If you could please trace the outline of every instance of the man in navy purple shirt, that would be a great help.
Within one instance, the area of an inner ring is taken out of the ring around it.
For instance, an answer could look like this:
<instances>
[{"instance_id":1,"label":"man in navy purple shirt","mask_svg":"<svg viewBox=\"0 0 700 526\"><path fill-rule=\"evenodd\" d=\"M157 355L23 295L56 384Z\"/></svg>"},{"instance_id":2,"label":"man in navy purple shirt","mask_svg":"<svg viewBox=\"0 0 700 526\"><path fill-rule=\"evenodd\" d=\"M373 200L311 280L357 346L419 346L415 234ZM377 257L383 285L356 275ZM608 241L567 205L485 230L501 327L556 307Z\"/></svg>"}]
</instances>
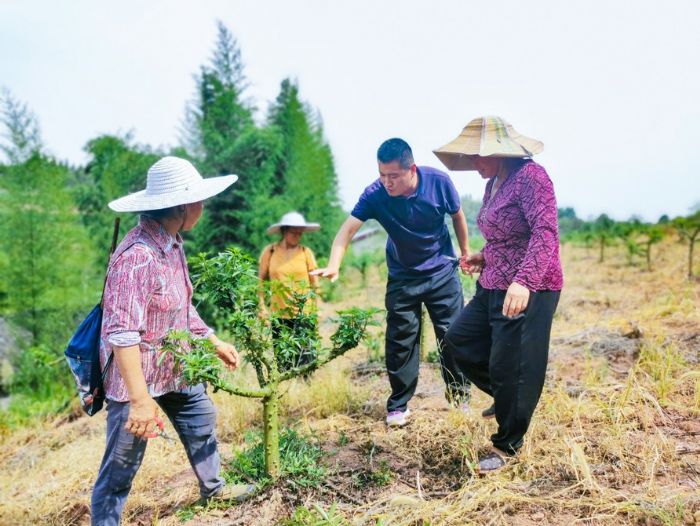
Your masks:
<instances>
[{"instance_id":1,"label":"man in navy purple shirt","mask_svg":"<svg viewBox=\"0 0 700 526\"><path fill-rule=\"evenodd\" d=\"M379 179L368 186L335 237L327 267L317 270L314 274L336 280L342 259L353 236L367 219L376 219L388 233L386 255L389 274L385 300L387 312L386 345L386 365L392 392L387 402L387 425L392 426L405 426L409 415L408 403L415 392L418 380L421 306L425 304L434 326L440 352L442 373L447 386L447 397L455 405L467 404L470 383L449 357L442 352L445 332L463 308L463 294L451 240L444 216L451 216L462 257L469 255L467 225L458 194L448 175L434 168L416 166L410 146L403 139L393 138L384 142L377 151Z\"/></svg>"}]
</instances>

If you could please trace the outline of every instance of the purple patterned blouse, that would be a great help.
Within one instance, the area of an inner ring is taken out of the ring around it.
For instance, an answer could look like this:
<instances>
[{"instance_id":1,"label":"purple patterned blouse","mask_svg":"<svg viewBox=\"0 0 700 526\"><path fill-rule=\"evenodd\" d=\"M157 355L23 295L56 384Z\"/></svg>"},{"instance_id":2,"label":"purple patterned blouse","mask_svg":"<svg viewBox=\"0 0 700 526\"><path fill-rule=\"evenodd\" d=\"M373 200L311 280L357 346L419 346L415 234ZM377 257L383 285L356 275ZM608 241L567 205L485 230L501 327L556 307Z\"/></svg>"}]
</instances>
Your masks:
<instances>
[{"instance_id":1,"label":"purple patterned blouse","mask_svg":"<svg viewBox=\"0 0 700 526\"><path fill-rule=\"evenodd\" d=\"M485 288L505 290L515 281L532 291L561 290L563 286L563 276L559 253L559 240L556 201L552 183L544 168L533 161L528 161L514 170L490 200L493 178L487 183L482 207L478 215L477 222L486 243L483 249L484 267L478 282Z\"/></svg>"},{"instance_id":2,"label":"purple patterned blouse","mask_svg":"<svg viewBox=\"0 0 700 526\"><path fill-rule=\"evenodd\" d=\"M157 363L162 340L170 329L186 329L189 321L189 331L195 335L204 337L212 332L200 318L191 302L192 289L180 236L174 238L155 220L142 215L138 225L127 234L116 250L111 260L104 294L100 354L101 362L103 367L114 345L124 347L139 344L141 352L141 364L150 396L156 397L183 387L183 382L173 371L172 357L167 357L159 367ZM112 363L105 378L105 392L108 399L121 402L128 401L128 393L116 363Z\"/></svg>"}]
</instances>

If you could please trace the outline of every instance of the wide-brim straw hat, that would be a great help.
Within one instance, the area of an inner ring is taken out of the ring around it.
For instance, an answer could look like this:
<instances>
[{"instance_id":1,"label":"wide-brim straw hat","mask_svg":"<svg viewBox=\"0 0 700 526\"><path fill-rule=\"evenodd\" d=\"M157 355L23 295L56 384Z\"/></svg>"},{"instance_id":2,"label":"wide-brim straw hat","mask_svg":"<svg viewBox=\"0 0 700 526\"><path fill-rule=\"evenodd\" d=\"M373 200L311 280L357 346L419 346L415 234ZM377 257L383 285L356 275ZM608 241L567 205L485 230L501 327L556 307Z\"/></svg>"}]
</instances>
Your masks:
<instances>
[{"instance_id":1,"label":"wide-brim straw hat","mask_svg":"<svg viewBox=\"0 0 700 526\"><path fill-rule=\"evenodd\" d=\"M158 210L191 203L199 202L218 194L237 181L238 175L231 175L203 178L197 170L189 161L176 157L168 156L162 158L150 167L147 174L146 189L117 199L108 204L111 209L118 212L132 212Z\"/></svg>"},{"instance_id":2,"label":"wide-brim straw hat","mask_svg":"<svg viewBox=\"0 0 700 526\"><path fill-rule=\"evenodd\" d=\"M537 140L525 136L517 132L510 123L497 116L478 117L470 121L457 138L434 151L435 154L448 169L453 171L468 170L474 170L473 161L473 156L523 158L530 157L543 151L543 143Z\"/></svg>"},{"instance_id":3,"label":"wide-brim straw hat","mask_svg":"<svg viewBox=\"0 0 700 526\"><path fill-rule=\"evenodd\" d=\"M267 233L271 234L280 232L282 227L286 227L301 228L305 231L316 231L320 229L320 223L307 223L303 215L295 211L284 214L279 222L272 225L267 229Z\"/></svg>"}]
</instances>

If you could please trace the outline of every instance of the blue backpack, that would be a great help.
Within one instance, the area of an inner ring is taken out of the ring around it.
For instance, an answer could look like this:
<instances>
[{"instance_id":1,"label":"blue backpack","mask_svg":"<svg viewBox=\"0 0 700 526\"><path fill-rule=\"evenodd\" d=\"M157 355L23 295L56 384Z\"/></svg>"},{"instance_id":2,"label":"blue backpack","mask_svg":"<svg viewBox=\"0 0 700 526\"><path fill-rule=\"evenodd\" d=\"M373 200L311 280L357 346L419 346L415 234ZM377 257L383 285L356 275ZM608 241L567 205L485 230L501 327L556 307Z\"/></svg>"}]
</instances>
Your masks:
<instances>
[{"instance_id":1,"label":"blue backpack","mask_svg":"<svg viewBox=\"0 0 700 526\"><path fill-rule=\"evenodd\" d=\"M99 354L102 319L102 300L95 306L81 323L71 338L64 352L66 359L75 379L82 409L89 415L93 416L102 408L105 399L104 386L104 378L113 359L113 352L109 357L103 370L101 367ZM110 259L116 247L119 231L119 218L116 217L110 255ZM102 293L103 297L107 276L105 276Z\"/></svg>"},{"instance_id":2,"label":"blue backpack","mask_svg":"<svg viewBox=\"0 0 700 526\"><path fill-rule=\"evenodd\" d=\"M92 416L102 408L104 401L104 378L113 359L113 354L110 355L105 367L101 370L99 353L102 316L102 305L98 304L90 312L80 325L70 340L64 352L70 368L74 376L82 408L88 415Z\"/></svg>"}]
</instances>

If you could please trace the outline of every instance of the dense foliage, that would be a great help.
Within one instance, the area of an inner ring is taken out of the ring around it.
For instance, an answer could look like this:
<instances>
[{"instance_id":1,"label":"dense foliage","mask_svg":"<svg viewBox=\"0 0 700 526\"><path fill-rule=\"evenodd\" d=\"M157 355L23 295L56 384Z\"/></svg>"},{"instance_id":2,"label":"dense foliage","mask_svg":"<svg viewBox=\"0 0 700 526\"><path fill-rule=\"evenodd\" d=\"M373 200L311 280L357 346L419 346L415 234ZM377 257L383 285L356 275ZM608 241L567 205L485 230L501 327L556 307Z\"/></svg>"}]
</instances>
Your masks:
<instances>
[{"instance_id":1,"label":"dense foliage","mask_svg":"<svg viewBox=\"0 0 700 526\"><path fill-rule=\"evenodd\" d=\"M324 350L317 327L314 290L304 291L282 283L271 283L275 293L283 293L287 298L287 308L280 311L269 311L262 306L269 294L260 291L265 285L258 279L255 261L236 247L211 257L201 254L192 264L193 283L201 300L210 305L210 309L218 323L232 338L235 345L255 370L258 385L251 385L243 379L233 380L227 378L211 342L205 339L190 339L186 333L172 333L164 346L163 359L173 358L177 367L190 384L204 382L218 390L245 397L261 399L263 407L263 421L265 468L266 474L274 480L281 475L279 439L278 402L282 383L299 376L307 375L358 345L365 336L367 326L375 323L376 310L353 308L338 312L337 327L330 339L331 347ZM307 352L311 359L303 363L299 358Z\"/></svg>"},{"instance_id":2,"label":"dense foliage","mask_svg":"<svg viewBox=\"0 0 700 526\"><path fill-rule=\"evenodd\" d=\"M337 193L337 180L331 150L325 139L319 114L300 98L299 86L287 78L281 82L280 94L260 119L253 103L247 96L242 54L235 38L223 24L218 25L218 35L210 61L195 75L195 95L187 105L182 130L182 144L166 151L135 143L131 135L103 135L86 142L87 163L82 166L69 166L45 152L38 121L28 107L5 89L0 95L0 153L6 161L0 167L0 315L24 334L19 343L22 350L11 357L16 372L11 379L0 377L0 388L33 396L53 396L47 386L60 382L64 389L59 405L67 403L71 379L60 356L64 346L79 321L99 299L114 215L106 206L109 201L144 187L147 168L162 155L176 155L190 159L205 177L235 172L240 179L230 190L208 201L200 224L188 236L186 250L190 255L203 251L217 252L234 244L255 255L273 239L264 231L284 213L295 209L305 214L308 220L322 222L322 232L307 239L312 248L324 253L342 218ZM137 222L137 215L122 216L122 236Z\"/></svg>"}]
</instances>

